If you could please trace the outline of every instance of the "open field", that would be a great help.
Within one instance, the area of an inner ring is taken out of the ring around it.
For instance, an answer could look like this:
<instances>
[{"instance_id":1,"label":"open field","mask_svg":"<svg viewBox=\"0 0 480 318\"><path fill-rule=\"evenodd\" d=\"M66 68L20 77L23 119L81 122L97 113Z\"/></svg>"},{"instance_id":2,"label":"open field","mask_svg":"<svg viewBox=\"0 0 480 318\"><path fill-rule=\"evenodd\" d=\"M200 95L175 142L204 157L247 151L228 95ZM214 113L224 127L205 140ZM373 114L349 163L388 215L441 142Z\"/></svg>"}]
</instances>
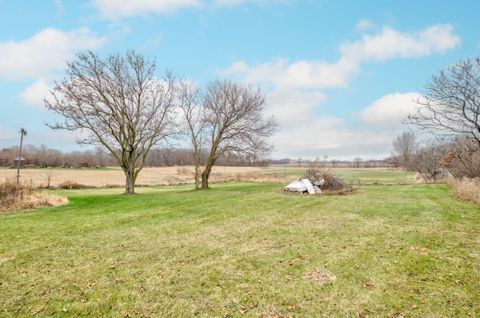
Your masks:
<instances>
[{"instance_id":1,"label":"open field","mask_svg":"<svg viewBox=\"0 0 480 318\"><path fill-rule=\"evenodd\" d=\"M117 167L99 169L63 169L59 168L39 169L25 169L21 170L22 181L37 185L45 185L49 176L51 180L51 185L55 186L66 181L73 181L84 185L97 187L114 186L124 186L125 176L121 169ZM251 181L270 181L285 182L304 174L306 167L280 167L276 166L266 167L221 167L214 167L211 178L213 182L218 181L244 180ZM399 171L395 169L381 168L336 168L328 170L348 181L364 184L387 184L414 183L415 179L412 173ZM136 184L143 185L163 185L193 183L194 168L187 166L183 167L169 167L145 168L140 174ZM0 180L15 177L16 173L15 169L0 168Z\"/></svg>"},{"instance_id":2,"label":"open field","mask_svg":"<svg viewBox=\"0 0 480 318\"><path fill-rule=\"evenodd\" d=\"M282 194L280 184L224 183L205 191L192 191L190 186L152 187L140 188L137 196L123 196L120 189L93 189L57 192L68 196L70 205L34 211L0 215L0 316L71 317L303 317L330 316L442 317L480 316L480 207L454 199L446 185L367 186L348 196L305 196Z\"/></svg>"}]
</instances>

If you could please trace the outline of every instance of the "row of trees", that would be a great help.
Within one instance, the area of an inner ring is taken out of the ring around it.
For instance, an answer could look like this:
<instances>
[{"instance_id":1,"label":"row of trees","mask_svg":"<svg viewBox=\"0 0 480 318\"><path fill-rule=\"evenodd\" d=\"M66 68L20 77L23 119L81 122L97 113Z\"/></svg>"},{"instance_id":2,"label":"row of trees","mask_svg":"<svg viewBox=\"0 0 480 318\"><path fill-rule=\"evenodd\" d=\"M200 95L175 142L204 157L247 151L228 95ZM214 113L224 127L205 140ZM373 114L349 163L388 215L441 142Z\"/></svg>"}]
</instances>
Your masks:
<instances>
[{"instance_id":1,"label":"row of trees","mask_svg":"<svg viewBox=\"0 0 480 318\"><path fill-rule=\"evenodd\" d=\"M38 168L56 167L69 168L101 167L112 166L118 166L118 161L101 147L96 147L92 150L65 152L50 148L45 145L38 146L30 145L25 145L22 150L22 156L26 161L27 166ZM152 167L177 166L186 165L194 165L194 161L192 155L192 150L187 148L179 148L171 146L153 147L147 155L145 166ZM263 166L268 164L269 160L258 160L254 162L249 158L243 155L239 154L228 153L219 157L217 161L218 165L239 166ZM18 146L17 147L5 148L0 150L0 167L13 167L15 158L19 155ZM201 155L203 163L208 154L204 151Z\"/></svg>"},{"instance_id":2,"label":"row of trees","mask_svg":"<svg viewBox=\"0 0 480 318\"><path fill-rule=\"evenodd\" d=\"M22 150L22 157L26 160L26 164L32 166L41 168L52 167L72 167L76 168L81 167L100 167L113 165L114 163L111 157L98 147L92 150L65 152L49 148L45 145L42 145L38 147L31 145L25 145ZM13 147L0 150L0 166L7 167L11 167L18 155L18 147Z\"/></svg>"},{"instance_id":3,"label":"row of trees","mask_svg":"<svg viewBox=\"0 0 480 318\"><path fill-rule=\"evenodd\" d=\"M397 165L419 172L425 180L435 180L446 171L456 178L475 178L480 177L480 57L473 59L465 59L449 67L433 77L427 84L424 96L417 101L419 107L416 113L409 116L406 122L414 127L431 133L437 136L434 140L419 142L415 134L411 132L402 134L393 140L394 152L392 158Z\"/></svg>"},{"instance_id":4,"label":"row of trees","mask_svg":"<svg viewBox=\"0 0 480 318\"><path fill-rule=\"evenodd\" d=\"M460 179L465 178L476 178L480 177L480 149L477 143L470 138L457 136L456 138L419 141L416 135L412 132L406 132L394 139L393 144L394 150L391 159L396 166L404 167L405 169L418 172L426 182L435 181L439 178L449 174L455 178Z\"/></svg>"},{"instance_id":5,"label":"row of trees","mask_svg":"<svg viewBox=\"0 0 480 318\"><path fill-rule=\"evenodd\" d=\"M47 108L61 116L62 120L48 125L53 129L64 129L72 131L82 131L86 133L79 143L101 146L112 156L123 170L126 176L125 193L133 195L136 178L146 164L152 149L162 141L188 135L193 149L192 159L196 168L196 188L208 188L208 181L213 166L218 162L219 158L234 155L257 159L269 151L268 139L276 128L276 123L273 119L264 117L265 96L260 89L225 80L215 80L202 89L187 81L177 81L170 72L166 72L161 80L156 75L156 63L130 50L125 56L117 54L102 58L93 52L78 55L75 61L68 63L65 77L55 85L51 92L52 98L44 100Z\"/></svg>"}]
</instances>

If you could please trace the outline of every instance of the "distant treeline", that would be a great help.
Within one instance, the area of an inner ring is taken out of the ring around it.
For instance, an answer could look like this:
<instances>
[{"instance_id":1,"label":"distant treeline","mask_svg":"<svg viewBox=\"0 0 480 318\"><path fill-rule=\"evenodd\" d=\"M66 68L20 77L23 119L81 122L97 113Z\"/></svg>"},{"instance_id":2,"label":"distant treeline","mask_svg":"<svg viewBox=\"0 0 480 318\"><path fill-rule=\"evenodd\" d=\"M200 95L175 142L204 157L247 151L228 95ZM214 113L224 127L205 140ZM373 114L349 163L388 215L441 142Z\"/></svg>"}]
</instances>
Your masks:
<instances>
[{"instance_id":1,"label":"distant treeline","mask_svg":"<svg viewBox=\"0 0 480 318\"><path fill-rule=\"evenodd\" d=\"M38 147L31 145L25 145L22 150L22 156L25 160L25 167L30 168L62 167L67 168L97 167L118 166L118 162L109 154L99 147L91 150L64 152L42 145ZM146 159L146 166L154 167L169 166L193 165L192 150L188 149L169 147L152 149ZM217 161L219 165L240 166L251 166L249 165L264 166L270 162L264 159L247 158L243 156L234 154L228 154L220 157ZM0 166L5 167L11 167L15 166L15 159L19 156L18 147L0 149ZM206 157L207 153L202 155Z\"/></svg>"},{"instance_id":2,"label":"distant treeline","mask_svg":"<svg viewBox=\"0 0 480 318\"><path fill-rule=\"evenodd\" d=\"M335 168L343 167L358 168L387 167L395 167L395 165L390 158L382 159L371 159L365 160L358 157L353 160L323 159L324 160L317 159L313 160L307 159L292 159L288 158L278 159L271 159L267 162L272 165L282 165L290 167L312 167Z\"/></svg>"},{"instance_id":3,"label":"distant treeline","mask_svg":"<svg viewBox=\"0 0 480 318\"><path fill-rule=\"evenodd\" d=\"M22 151L22 158L25 158L24 166L34 168L57 167L73 168L117 166L117 161L109 154L99 147L89 150L80 151L64 152L50 148L44 145L39 146L25 145ZM236 154L222 155L218 160L219 165L230 166L265 166L271 164L304 167L311 166L336 167L356 167L360 168L373 167L386 167L394 165L388 160L363 160L358 157L351 161L332 159L315 160L282 158L284 159L261 159L249 158ZM167 147L153 149L148 156L146 162L146 166L155 167L193 165L192 150L183 148ZM18 147L0 149L0 166L5 167L12 167L15 165L14 161L18 156ZM205 160L208 154L203 154Z\"/></svg>"}]
</instances>

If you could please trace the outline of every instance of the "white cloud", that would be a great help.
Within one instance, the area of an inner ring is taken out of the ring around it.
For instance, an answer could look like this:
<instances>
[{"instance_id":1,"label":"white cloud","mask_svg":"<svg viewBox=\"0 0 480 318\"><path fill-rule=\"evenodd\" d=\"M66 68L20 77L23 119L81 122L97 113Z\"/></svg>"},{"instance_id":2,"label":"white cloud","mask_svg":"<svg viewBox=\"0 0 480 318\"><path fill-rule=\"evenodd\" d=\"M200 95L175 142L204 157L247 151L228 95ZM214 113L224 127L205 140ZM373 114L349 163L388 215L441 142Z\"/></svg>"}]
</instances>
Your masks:
<instances>
[{"instance_id":1,"label":"white cloud","mask_svg":"<svg viewBox=\"0 0 480 318\"><path fill-rule=\"evenodd\" d=\"M325 89L345 87L360 70L363 63L370 62L380 62L397 58L415 58L444 52L460 45L460 37L455 34L452 25L446 25L434 25L415 33L403 33L390 28L384 28L380 33L373 35L365 35L358 41L344 43L340 48L340 56L337 61L330 63L324 60L302 60L291 62L281 59L254 65L250 65L242 61L237 61L224 70L222 74L242 79L247 82L260 83L271 91L267 109L277 117L282 129L272 140L275 148L273 153L274 157L297 156L313 158L317 156L329 155L334 157L351 158L358 155L365 157L373 156L379 157L388 155L393 137L403 130L401 122L408 114L415 110L414 99L420 97L420 93L393 93L380 98L361 112L358 121L346 122L339 118L320 116L319 106L326 101Z\"/></svg>"},{"instance_id":2,"label":"white cloud","mask_svg":"<svg viewBox=\"0 0 480 318\"><path fill-rule=\"evenodd\" d=\"M291 0L134 0L91 0L92 5L98 9L102 17L113 20L126 17L141 16L145 16L151 14L160 14L171 13L179 10L188 8L223 7L230 7L237 6L248 3L252 3L256 5L264 6L272 2L279 3L287 3Z\"/></svg>"},{"instance_id":3,"label":"white cloud","mask_svg":"<svg viewBox=\"0 0 480 318\"><path fill-rule=\"evenodd\" d=\"M359 63L369 61L383 61L395 58L406 58L426 56L435 53L440 53L454 48L460 44L460 36L453 34L453 26L448 24L440 24L431 26L419 32L413 33L403 33L387 27L383 29L382 33L375 35L364 35L360 41L344 44L340 47L340 51L343 57L350 61Z\"/></svg>"},{"instance_id":4,"label":"white cloud","mask_svg":"<svg viewBox=\"0 0 480 318\"><path fill-rule=\"evenodd\" d=\"M357 24L355 28L356 31L358 32L362 32L371 28L374 26L373 22L372 22L368 19L361 19Z\"/></svg>"},{"instance_id":5,"label":"white cloud","mask_svg":"<svg viewBox=\"0 0 480 318\"><path fill-rule=\"evenodd\" d=\"M383 61L395 58L408 58L424 56L436 53L440 53L458 46L461 38L453 33L453 26L448 25L434 25L416 33L403 33L386 27L379 35L364 35L360 41L344 43L340 48L341 57L335 62L329 63L323 60L303 60L292 62L284 60L277 60L252 66L242 61L237 61L224 71L225 75L239 76L250 82L261 82L283 87L308 88L320 89L346 86L353 76L357 74L362 62L375 61Z\"/></svg>"},{"instance_id":6,"label":"white cloud","mask_svg":"<svg viewBox=\"0 0 480 318\"><path fill-rule=\"evenodd\" d=\"M328 155L330 159L353 159L353 157L358 156L368 159L374 157L383 157L387 155L391 144L392 134L379 133L366 128L352 127L346 122L340 118L330 117L316 117L291 130L283 130L277 134L271 139L275 146L274 153L274 157L279 158L285 157L296 158L313 159L318 156L322 158L323 156Z\"/></svg>"},{"instance_id":7,"label":"white cloud","mask_svg":"<svg viewBox=\"0 0 480 318\"><path fill-rule=\"evenodd\" d=\"M198 7L202 5L201 0L125 0L93 0L93 4L100 12L103 17L113 19L124 17L147 15L151 13L166 13L175 11L182 8L194 7Z\"/></svg>"},{"instance_id":8,"label":"white cloud","mask_svg":"<svg viewBox=\"0 0 480 318\"><path fill-rule=\"evenodd\" d=\"M262 64L251 66L243 62L236 62L223 72L225 75L242 76L248 82L255 82L270 83L282 87L305 88L325 88L346 86L351 75L358 71L358 65L351 63L345 59L342 59L332 64L322 60L316 61L301 61L289 63L285 60L278 60Z\"/></svg>"},{"instance_id":9,"label":"white cloud","mask_svg":"<svg viewBox=\"0 0 480 318\"><path fill-rule=\"evenodd\" d=\"M52 98L49 92L51 88L45 80L39 80L30 85L25 90L20 93L20 98L22 102L28 105L35 106L44 106L44 98Z\"/></svg>"},{"instance_id":10,"label":"white cloud","mask_svg":"<svg viewBox=\"0 0 480 318\"><path fill-rule=\"evenodd\" d=\"M417 92L408 92L406 93L393 93L385 95L375 101L360 113L360 119L364 122L370 124L390 126L393 125L400 125L401 121L407 117L410 114L414 113L419 108L415 101L421 98L421 94Z\"/></svg>"},{"instance_id":11,"label":"white cloud","mask_svg":"<svg viewBox=\"0 0 480 318\"><path fill-rule=\"evenodd\" d=\"M220 6L232 6L239 5L250 1L252 0L215 0L214 3L215 5Z\"/></svg>"},{"instance_id":12,"label":"white cloud","mask_svg":"<svg viewBox=\"0 0 480 318\"><path fill-rule=\"evenodd\" d=\"M278 89L271 92L267 101L267 112L273 115L278 121L282 128L286 128L298 126L305 122L310 120L313 109L320 104L326 101L326 96L322 92L314 91L302 91L294 89Z\"/></svg>"},{"instance_id":13,"label":"white cloud","mask_svg":"<svg viewBox=\"0 0 480 318\"><path fill-rule=\"evenodd\" d=\"M58 29L50 28L42 30L30 38L19 41L14 41L0 42L0 77L10 80L16 80L28 78L44 78L50 76L56 71L63 69L67 61L74 57L75 52L82 50L93 50L98 48L105 43L105 38L99 37L92 32L87 28L82 28L67 32Z\"/></svg>"}]
</instances>

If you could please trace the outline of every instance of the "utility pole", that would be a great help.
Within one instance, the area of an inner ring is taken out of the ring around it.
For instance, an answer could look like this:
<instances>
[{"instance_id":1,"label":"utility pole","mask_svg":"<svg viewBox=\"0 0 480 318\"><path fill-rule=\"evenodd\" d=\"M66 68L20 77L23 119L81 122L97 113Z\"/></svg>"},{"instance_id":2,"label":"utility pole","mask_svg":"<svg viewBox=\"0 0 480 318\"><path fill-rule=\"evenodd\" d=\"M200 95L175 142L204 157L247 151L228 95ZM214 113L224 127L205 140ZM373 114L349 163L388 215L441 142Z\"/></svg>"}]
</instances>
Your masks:
<instances>
[{"instance_id":1,"label":"utility pole","mask_svg":"<svg viewBox=\"0 0 480 318\"><path fill-rule=\"evenodd\" d=\"M23 128L21 128L20 131L21 136L20 141L19 154L17 160L17 175L16 182L17 180L17 185L19 184L20 176L21 161L23 141L23 137L27 134L27 131Z\"/></svg>"}]
</instances>

